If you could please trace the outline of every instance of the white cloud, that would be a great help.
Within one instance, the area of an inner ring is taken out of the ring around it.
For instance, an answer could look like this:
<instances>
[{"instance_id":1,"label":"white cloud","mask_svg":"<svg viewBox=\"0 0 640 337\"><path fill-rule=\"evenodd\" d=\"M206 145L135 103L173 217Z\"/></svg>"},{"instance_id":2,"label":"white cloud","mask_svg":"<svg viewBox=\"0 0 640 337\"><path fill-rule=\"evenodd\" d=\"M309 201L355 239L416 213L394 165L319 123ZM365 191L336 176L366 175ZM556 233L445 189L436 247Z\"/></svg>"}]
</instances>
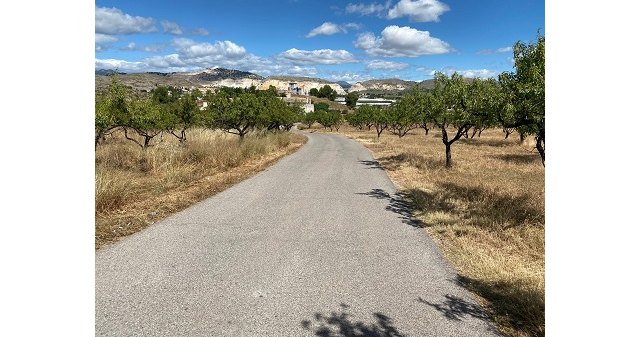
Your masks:
<instances>
[{"instance_id":1,"label":"white cloud","mask_svg":"<svg viewBox=\"0 0 640 337\"><path fill-rule=\"evenodd\" d=\"M164 20L165 21L161 21L161 26L163 27L163 31L170 34L177 35L182 35L183 33L182 29L177 23Z\"/></svg>"},{"instance_id":2,"label":"white cloud","mask_svg":"<svg viewBox=\"0 0 640 337\"><path fill-rule=\"evenodd\" d=\"M368 32L360 35L355 43L356 47L362 49L369 55L375 56L392 57L404 56L409 57L416 57L421 55L442 54L454 51L446 42L434 37L431 37L428 31L422 31L409 27L401 27L393 25L385 28L382 32L381 37L377 37L372 33Z\"/></svg>"},{"instance_id":3,"label":"white cloud","mask_svg":"<svg viewBox=\"0 0 640 337\"><path fill-rule=\"evenodd\" d=\"M104 34L96 33L95 36L95 50L98 51L102 51L106 50L110 48L112 44L119 40L117 38L113 36Z\"/></svg>"},{"instance_id":4,"label":"white cloud","mask_svg":"<svg viewBox=\"0 0 640 337\"><path fill-rule=\"evenodd\" d=\"M213 44L205 42L206 43L198 43L192 40L184 38L176 38L173 42L177 52L182 57L186 59L192 59L203 58L216 61L227 58L234 59L243 57L246 53L245 48L230 41L217 41Z\"/></svg>"},{"instance_id":5,"label":"white cloud","mask_svg":"<svg viewBox=\"0 0 640 337\"><path fill-rule=\"evenodd\" d=\"M140 46L138 45L134 42L129 42L126 47L121 48L121 50L126 51L141 51L151 53L155 53L160 52L165 49L166 46L162 44L155 44Z\"/></svg>"},{"instance_id":6,"label":"white cloud","mask_svg":"<svg viewBox=\"0 0 640 337\"><path fill-rule=\"evenodd\" d=\"M292 48L278 55L276 59L290 62L297 65L306 64L334 64L351 63L357 61L351 53L345 50L340 50L324 49L308 51L304 50L299 50L295 48Z\"/></svg>"},{"instance_id":7,"label":"white cloud","mask_svg":"<svg viewBox=\"0 0 640 337\"><path fill-rule=\"evenodd\" d=\"M145 68L146 64L138 61L134 62L112 59L95 59L95 69L111 69L120 71L125 72L135 72L146 71Z\"/></svg>"},{"instance_id":8,"label":"white cloud","mask_svg":"<svg viewBox=\"0 0 640 337\"><path fill-rule=\"evenodd\" d=\"M440 15L449 10L449 6L437 0L400 0L394 7L389 10L387 17L389 19L394 19L405 16L408 16L410 21L417 22L438 22Z\"/></svg>"},{"instance_id":9,"label":"white cloud","mask_svg":"<svg viewBox=\"0 0 640 337\"><path fill-rule=\"evenodd\" d=\"M491 49L484 49L477 52L475 53L478 55L491 55L501 53L513 52L513 48L511 47L503 47L495 50Z\"/></svg>"},{"instance_id":10,"label":"white cloud","mask_svg":"<svg viewBox=\"0 0 640 337\"><path fill-rule=\"evenodd\" d=\"M330 22L324 22L323 24L315 28L306 35L307 39L319 35L332 35L338 33L345 33L349 30L357 30L361 28L360 24L353 23L349 23L342 25L338 25L334 23Z\"/></svg>"},{"instance_id":11,"label":"white cloud","mask_svg":"<svg viewBox=\"0 0 640 337\"><path fill-rule=\"evenodd\" d=\"M196 35L205 36L209 35L209 31L204 28L198 28L191 31L191 34Z\"/></svg>"},{"instance_id":12,"label":"white cloud","mask_svg":"<svg viewBox=\"0 0 640 337\"><path fill-rule=\"evenodd\" d=\"M96 7L95 12L95 32L101 34L108 34L112 35L119 34L128 34L152 32L157 30L153 18L148 18L137 16L133 16L124 13L120 10L116 8Z\"/></svg>"},{"instance_id":13,"label":"white cloud","mask_svg":"<svg viewBox=\"0 0 640 337\"><path fill-rule=\"evenodd\" d=\"M359 14L363 16L379 13L389 8L391 1L387 1L386 4L370 3L372 4L361 4L363 3L356 4L350 3L346 6L345 11L347 13L355 13Z\"/></svg>"},{"instance_id":14,"label":"white cloud","mask_svg":"<svg viewBox=\"0 0 640 337\"><path fill-rule=\"evenodd\" d=\"M309 32L306 36L308 38L313 37L319 35L332 35L341 32L345 32L345 30L337 25L333 23L329 22L324 22L323 24L315 28Z\"/></svg>"},{"instance_id":15,"label":"white cloud","mask_svg":"<svg viewBox=\"0 0 640 337\"><path fill-rule=\"evenodd\" d=\"M370 69L374 69L395 70L400 70L405 68L408 67L408 63L403 63L387 61L379 60L373 60L367 62L367 68Z\"/></svg>"},{"instance_id":16,"label":"white cloud","mask_svg":"<svg viewBox=\"0 0 640 337\"><path fill-rule=\"evenodd\" d=\"M343 27L349 30L358 30L362 28L363 27L359 24L355 23L348 23L344 25L343 26Z\"/></svg>"}]
</instances>

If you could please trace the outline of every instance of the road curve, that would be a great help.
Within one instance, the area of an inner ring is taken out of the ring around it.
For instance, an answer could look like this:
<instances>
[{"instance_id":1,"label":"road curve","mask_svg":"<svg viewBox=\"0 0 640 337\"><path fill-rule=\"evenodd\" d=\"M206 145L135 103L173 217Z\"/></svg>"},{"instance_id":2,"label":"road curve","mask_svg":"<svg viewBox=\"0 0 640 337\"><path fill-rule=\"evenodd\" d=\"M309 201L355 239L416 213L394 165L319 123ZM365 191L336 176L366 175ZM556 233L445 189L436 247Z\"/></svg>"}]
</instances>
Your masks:
<instances>
[{"instance_id":1,"label":"road curve","mask_svg":"<svg viewBox=\"0 0 640 337\"><path fill-rule=\"evenodd\" d=\"M356 142L338 135L306 134L310 140L301 149L263 172L121 241L96 251L95 322L96 336L464 336L496 336L497 332L486 315L474 302L471 295L457 283L456 273L443 259L437 247L421 228L414 227L404 204L395 195L396 190L384 171L378 167L368 150Z\"/></svg>"}]
</instances>

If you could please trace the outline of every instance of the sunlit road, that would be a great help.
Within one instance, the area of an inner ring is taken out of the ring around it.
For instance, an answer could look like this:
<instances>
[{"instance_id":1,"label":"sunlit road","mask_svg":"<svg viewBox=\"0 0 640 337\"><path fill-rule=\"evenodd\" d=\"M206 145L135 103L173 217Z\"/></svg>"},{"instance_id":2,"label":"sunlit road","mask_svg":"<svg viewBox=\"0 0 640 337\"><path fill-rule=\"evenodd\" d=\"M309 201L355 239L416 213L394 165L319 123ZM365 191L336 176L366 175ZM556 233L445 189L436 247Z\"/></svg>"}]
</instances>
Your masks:
<instances>
[{"instance_id":1,"label":"sunlit road","mask_svg":"<svg viewBox=\"0 0 640 337\"><path fill-rule=\"evenodd\" d=\"M383 170L378 167L367 149L356 142L337 135L308 134L310 140L299 151L285 158L267 170L140 232L96 252L96 336L495 336L494 329L467 291L457 284L455 272L443 259L437 247L421 228L414 226L404 203L395 197L395 188Z\"/></svg>"}]
</instances>

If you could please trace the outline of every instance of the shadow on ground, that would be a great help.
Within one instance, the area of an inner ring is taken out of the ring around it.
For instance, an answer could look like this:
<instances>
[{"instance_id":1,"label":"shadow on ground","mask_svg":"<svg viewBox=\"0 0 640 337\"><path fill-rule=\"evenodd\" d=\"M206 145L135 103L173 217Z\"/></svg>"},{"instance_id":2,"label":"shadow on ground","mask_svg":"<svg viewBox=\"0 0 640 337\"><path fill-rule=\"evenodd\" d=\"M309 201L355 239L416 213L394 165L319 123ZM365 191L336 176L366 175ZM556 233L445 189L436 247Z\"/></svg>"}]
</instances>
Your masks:
<instances>
[{"instance_id":1,"label":"shadow on ground","mask_svg":"<svg viewBox=\"0 0 640 337\"><path fill-rule=\"evenodd\" d=\"M468 316L478 318L487 321L489 320L489 316L487 315L482 307L474 303L469 302L459 297L453 295L447 294L444 301L441 303L431 303L419 297L418 301L432 307L444 315L447 319L459 321Z\"/></svg>"},{"instance_id":2,"label":"shadow on ground","mask_svg":"<svg viewBox=\"0 0 640 337\"><path fill-rule=\"evenodd\" d=\"M327 315L320 313L315 313L313 321L306 319L301 321L302 327L306 330L314 332L316 336L327 337L404 337L405 335L400 333L394 325L393 320L389 317L381 313L377 312L373 314L374 321L370 322L355 321L346 310L350 307L345 304L340 304L341 308L340 312L334 311Z\"/></svg>"},{"instance_id":3,"label":"shadow on ground","mask_svg":"<svg viewBox=\"0 0 640 337\"><path fill-rule=\"evenodd\" d=\"M509 163L520 164L527 164L539 162L542 160L539 154L507 154L503 155L497 155L492 157L502 160Z\"/></svg>"},{"instance_id":4,"label":"shadow on ground","mask_svg":"<svg viewBox=\"0 0 640 337\"><path fill-rule=\"evenodd\" d=\"M419 154L408 152L404 152L396 155L388 156L379 158L379 161L361 161L361 163L378 168L384 168L391 171L399 169L404 163L415 167L419 169L427 169L436 170L445 168L445 164L444 160L435 159Z\"/></svg>"},{"instance_id":5,"label":"shadow on ground","mask_svg":"<svg viewBox=\"0 0 640 337\"><path fill-rule=\"evenodd\" d=\"M378 199L386 200L390 203L384 208L387 210L397 214L403 223L416 227L421 228L426 226L418 219L414 217L412 212L413 206L402 193L396 193L392 195L381 189L374 189L368 192L355 193L359 195L364 195Z\"/></svg>"},{"instance_id":6,"label":"shadow on ground","mask_svg":"<svg viewBox=\"0 0 640 337\"><path fill-rule=\"evenodd\" d=\"M434 191L426 191L416 188L404 190L401 194L413 208L416 214L420 216L438 212L448 214L452 218L460 220L473 219L475 225L494 227L502 229L519 226L526 224L544 223L544 213L529 205L531 197L526 194L515 196L499 193L498 191L486 189L481 187L465 186L449 182L447 183L438 183ZM427 222L427 226L436 224Z\"/></svg>"},{"instance_id":7,"label":"shadow on ground","mask_svg":"<svg viewBox=\"0 0 640 337\"><path fill-rule=\"evenodd\" d=\"M372 160L360 160L359 162L364 165L368 166L369 169L378 169L382 170L383 168L379 163L378 161Z\"/></svg>"},{"instance_id":8,"label":"shadow on ground","mask_svg":"<svg viewBox=\"0 0 640 337\"><path fill-rule=\"evenodd\" d=\"M516 146L518 145L517 141L507 139L507 140L501 139L503 140L489 139L477 138L473 138L464 139L466 138L461 138L459 143L474 146L484 146L501 147Z\"/></svg>"},{"instance_id":9,"label":"shadow on ground","mask_svg":"<svg viewBox=\"0 0 640 337\"><path fill-rule=\"evenodd\" d=\"M545 310L544 295L536 291L525 285L515 282L492 282L484 281L462 276L457 276L456 283L490 301L488 309L492 312L495 320L502 326L515 331L524 331L529 336L545 336L544 316ZM430 303L426 303L441 311L446 315L457 316L458 312L467 310L467 307L458 305L455 301L451 302L446 302L437 306ZM469 309L475 311L473 307Z\"/></svg>"}]
</instances>

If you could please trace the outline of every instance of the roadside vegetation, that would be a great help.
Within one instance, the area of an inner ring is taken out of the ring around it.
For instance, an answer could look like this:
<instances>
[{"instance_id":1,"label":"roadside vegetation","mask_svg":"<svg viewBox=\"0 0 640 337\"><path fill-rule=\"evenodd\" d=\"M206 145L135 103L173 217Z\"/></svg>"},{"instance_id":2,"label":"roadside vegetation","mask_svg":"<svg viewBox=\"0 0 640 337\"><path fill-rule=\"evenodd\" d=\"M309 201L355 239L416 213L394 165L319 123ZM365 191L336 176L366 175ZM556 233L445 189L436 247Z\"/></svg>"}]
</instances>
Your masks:
<instances>
[{"instance_id":1,"label":"roadside vegetation","mask_svg":"<svg viewBox=\"0 0 640 337\"><path fill-rule=\"evenodd\" d=\"M479 301L487 307L501 331L509 336L545 336L544 237L545 219L544 193L545 133L544 82L544 37L538 36L536 42L529 44L519 42L514 45L515 72L506 72L493 79L465 79L458 75L435 74L434 89L416 89L406 94L395 104L388 108L359 106L354 113L344 116L348 126L332 125L337 130L367 146L398 187L403 197L413 205L415 215L444 251L446 258L458 269L458 281L479 296ZM310 129L325 130L326 125L309 123ZM513 132L520 136L508 138Z\"/></svg>"},{"instance_id":2,"label":"roadside vegetation","mask_svg":"<svg viewBox=\"0 0 640 337\"><path fill-rule=\"evenodd\" d=\"M202 93L197 90L185 93L176 88L159 87L148 93L134 93L118 83L115 76L108 91L96 92L95 143L96 150L95 175L96 249L123 236L131 234L169 215L218 192L256 173L299 147L306 141L305 137L287 132L303 116L299 106L288 106L276 96L275 89L261 92L251 88L244 90L224 88L215 93ZM205 108L200 108L197 103L204 101L210 104Z\"/></svg>"}]
</instances>

